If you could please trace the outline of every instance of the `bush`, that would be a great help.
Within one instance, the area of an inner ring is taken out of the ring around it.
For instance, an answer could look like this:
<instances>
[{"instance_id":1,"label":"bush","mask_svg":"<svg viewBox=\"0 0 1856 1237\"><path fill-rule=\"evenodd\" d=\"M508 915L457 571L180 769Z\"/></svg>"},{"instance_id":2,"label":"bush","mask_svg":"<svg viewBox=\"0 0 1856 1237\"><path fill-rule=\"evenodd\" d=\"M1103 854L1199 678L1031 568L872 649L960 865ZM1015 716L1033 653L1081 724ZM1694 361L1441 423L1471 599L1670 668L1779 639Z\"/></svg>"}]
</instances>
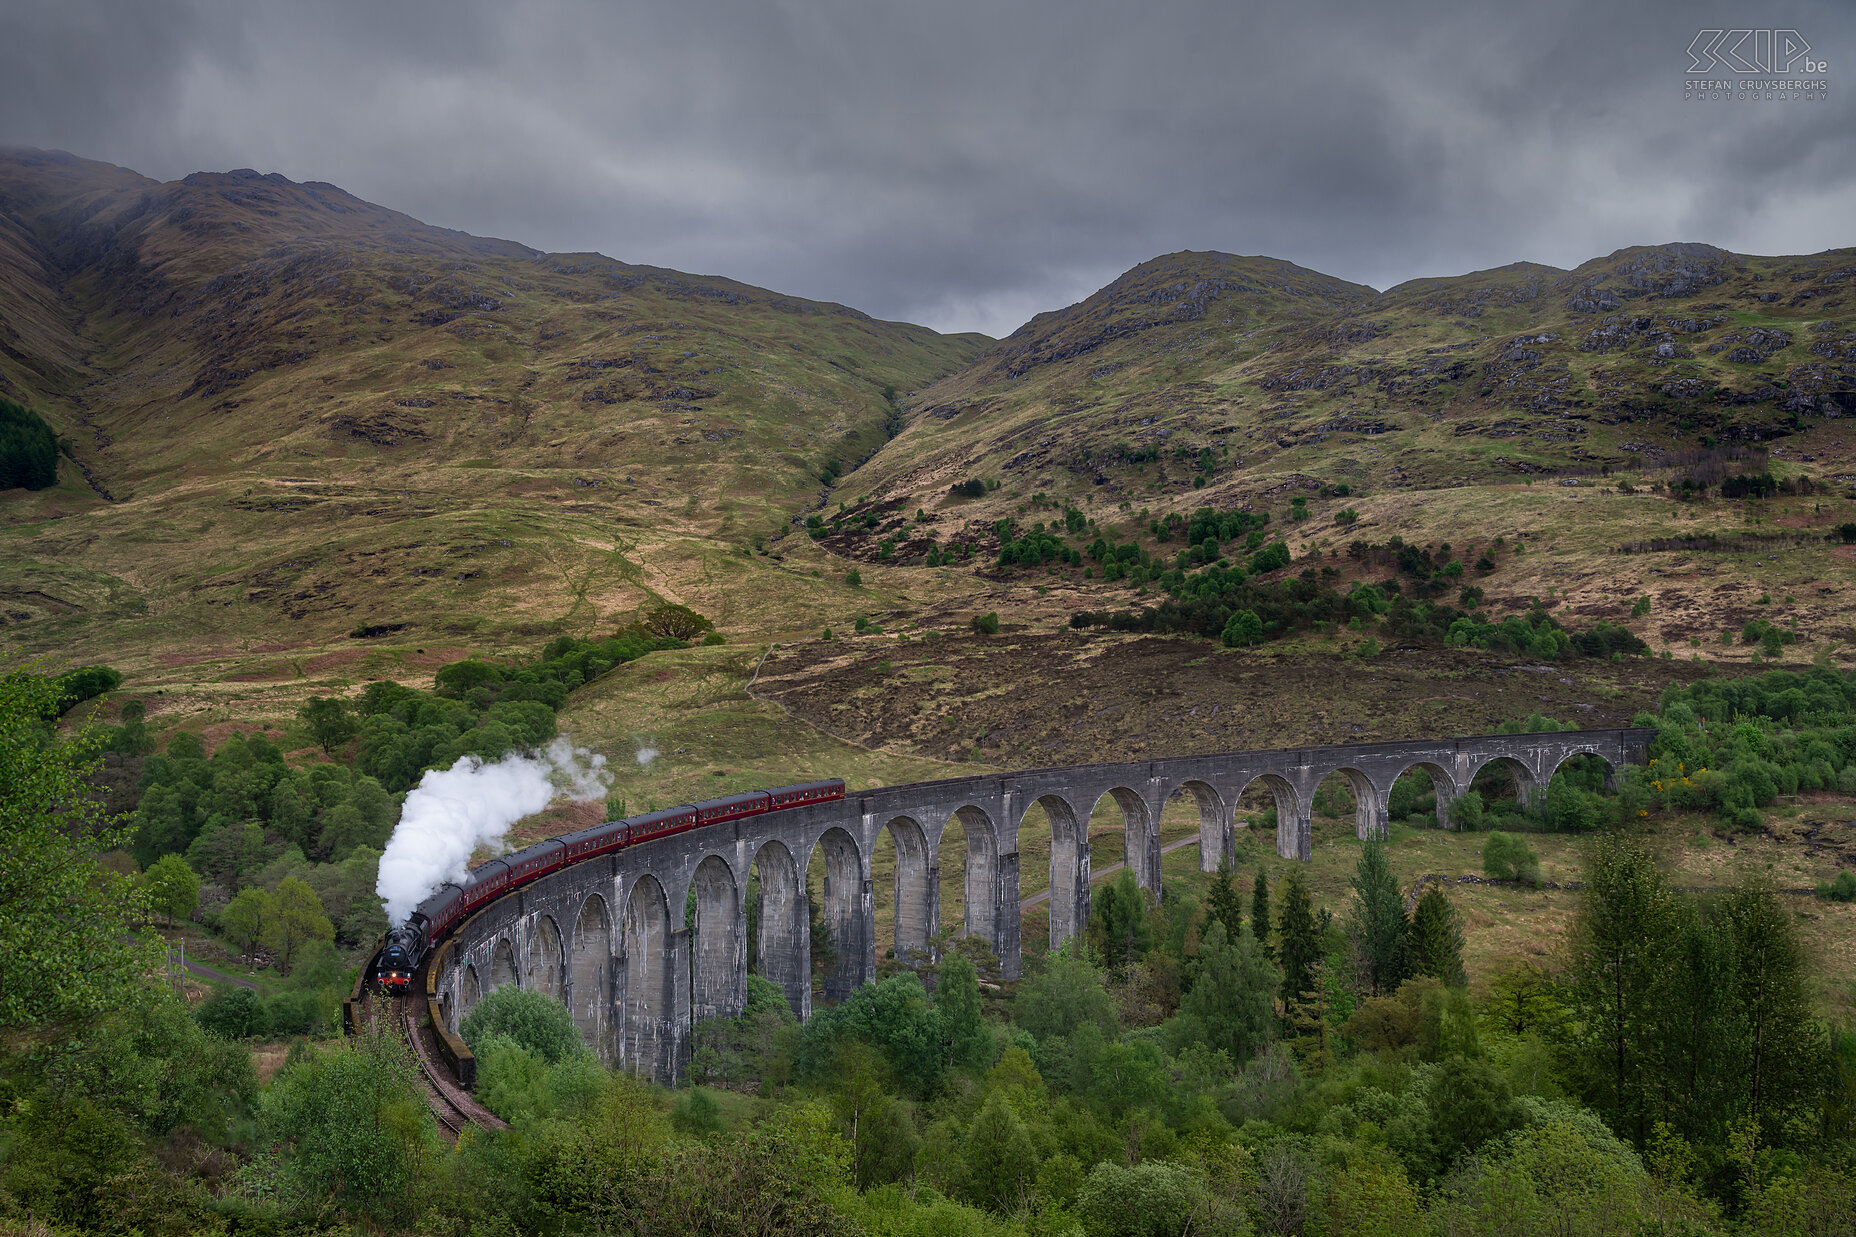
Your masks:
<instances>
[{"instance_id":1,"label":"bush","mask_svg":"<svg viewBox=\"0 0 1856 1237\"><path fill-rule=\"evenodd\" d=\"M1000 628L999 618L996 612L987 612L986 614L974 616L971 621L971 628L975 634L984 635L992 635L997 634Z\"/></svg>"},{"instance_id":2,"label":"bush","mask_svg":"<svg viewBox=\"0 0 1856 1237\"><path fill-rule=\"evenodd\" d=\"M1263 633L1263 625L1258 615L1252 610L1241 610L1234 613L1221 634L1222 643L1227 647L1250 647L1260 639Z\"/></svg>"},{"instance_id":3,"label":"bush","mask_svg":"<svg viewBox=\"0 0 1856 1237\"><path fill-rule=\"evenodd\" d=\"M982 479L970 478L950 486L949 494L957 497L974 498L984 496L987 487Z\"/></svg>"},{"instance_id":4,"label":"bush","mask_svg":"<svg viewBox=\"0 0 1856 1237\"><path fill-rule=\"evenodd\" d=\"M1856 902L1856 875L1847 869L1839 872L1834 881L1817 886L1816 893L1819 898L1843 903Z\"/></svg>"},{"instance_id":5,"label":"bush","mask_svg":"<svg viewBox=\"0 0 1856 1237\"><path fill-rule=\"evenodd\" d=\"M552 1065L586 1051L571 1016L564 1005L535 991L506 986L487 994L471 1011L459 1026L461 1037L474 1048L492 1037L506 1038Z\"/></svg>"},{"instance_id":6,"label":"bush","mask_svg":"<svg viewBox=\"0 0 1856 1237\"><path fill-rule=\"evenodd\" d=\"M1540 880L1538 857L1523 839L1497 830L1489 835L1482 852L1484 874L1493 880L1518 881L1536 886Z\"/></svg>"}]
</instances>

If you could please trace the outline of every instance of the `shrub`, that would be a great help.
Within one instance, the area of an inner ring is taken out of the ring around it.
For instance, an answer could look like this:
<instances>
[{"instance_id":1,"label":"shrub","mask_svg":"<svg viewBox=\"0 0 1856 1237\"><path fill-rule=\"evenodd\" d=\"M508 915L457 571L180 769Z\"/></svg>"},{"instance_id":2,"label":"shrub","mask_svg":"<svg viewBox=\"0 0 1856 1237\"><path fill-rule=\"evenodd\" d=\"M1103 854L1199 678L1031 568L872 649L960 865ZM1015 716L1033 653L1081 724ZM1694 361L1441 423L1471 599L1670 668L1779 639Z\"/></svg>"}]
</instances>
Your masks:
<instances>
[{"instance_id":1,"label":"shrub","mask_svg":"<svg viewBox=\"0 0 1856 1237\"><path fill-rule=\"evenodd\" d=\"M1262 637L1263 625L1258 615L1252 610L1241 610L1234 613L1224 628L1221 636L1222 642L1226 647L1252 646Z\"/></svg>"},{"instance_id":2,"label":"shrub","mask_svg":"<svg viewBox=\"0 0 1856 1237\"><path fill-rule=\"evenodd\" d=\"M1523 839L1497 830L1489 835L1482 852L1482 858L1485 875L1494 880L1517 881L1536 886L1540 880L1538 857Z\"/></svg>"},{"instance_id":3,"label":"shrub","mask_svg":"<svg viewBox=\"0 0 1856 1237\"><path fill-rule=\"evenodd\" d=\"M1483 825L1485 817L1485 808L1480 792L1472 790L1464 793L1451 801L1447 810L1448 819L1453 827L1460 830L1473 831L1480 829Z\"/></svg>"},{"instance_id":4,"label":"shrub","mask_svg":"<svg viewBox=\"0 0 1856 1237\"><path fill-rule=\"evenodd\" d=\"M863 582L859 569L853 567L846 573L845 582L850 588L861 588Z\"/></svg>"},{"instance_id":5,"label":"shrub","mask_svg":"<svg viewBox=\"0 0 1856 1237\"><path fill-rule=\"evenodd\" d=\"M971 621L971 628L975 634L984 635L993 635L998 633L1000 627L999 618L996 612L987 612L986 614L974 616Z\"/></svg>"},{"instance_id":6,"label":"shrub","mask_svg":"<svg viewBox=\"0 0 1856 1237\"><path fill-rule=\"evenodd\" d=\"M949 492L955 497L975 498L983 496L987 488L984 481L976 478L969 478L951 486Z\"/></svg>"},{"instance_id":7,"label":"shrub","mask_svg":"<svg viewBox=\"0 0 1856 1237\"><path fill-rule=\"evenodd\" d=\"M505 985L481 999L459 1026L459 1031L466 1043L474 1047L492 1037L505 1037L552 1065L585 1051L570 1013L564 1005L538 992Z\"/></svg>"},{"instance_id":8,"label":"shrub","mask_svg":"<svg viewBox=\"0 0 1856 1237\"><path fill-rule=\"evenodd\" d=\"M1856 902L1856 875L1847 869L1839 872L1834 881L1817 886L1816 893L1819 898L1843 903Z\"/></svg>"}]
</instances>

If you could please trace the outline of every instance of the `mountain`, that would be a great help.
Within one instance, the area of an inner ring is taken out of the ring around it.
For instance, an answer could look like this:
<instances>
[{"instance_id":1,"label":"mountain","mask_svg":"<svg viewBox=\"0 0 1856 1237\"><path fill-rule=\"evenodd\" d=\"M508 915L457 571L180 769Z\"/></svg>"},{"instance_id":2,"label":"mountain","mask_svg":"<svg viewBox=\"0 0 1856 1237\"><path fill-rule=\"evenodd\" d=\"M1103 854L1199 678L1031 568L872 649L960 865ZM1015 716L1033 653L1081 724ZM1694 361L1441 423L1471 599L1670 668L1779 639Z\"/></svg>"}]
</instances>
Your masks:
<instances>
[{"instance_id":1,"label":"mountain","mask_svg":"<svg viewBox=\"0 0 1856 1237\"><path fill-rule=\"evenodd\" d=\"M985 343L741 284L588 254L553 254L431 226L324 185L242 170L165 183L59 152L0 151L0 393L38 409L68 442L72 466L57 490L0 495L0 617L26 649L111 655L143 663L258 645L319 646L357 626L392 626L494 642L562 623L597 624L650 598L675 595L739 617L767 590L732 586L779 567L756 549L817 497L826 462L867 456L896 414L885 388L916 389L966 365Z\"/></svg>"},{"instance_id":2,"label":"mountain","mask_svg":"<svg viewBox=\"0 0 1856 1237\"><path fill-rule=\"evenodd\" d=\"M1538 475L1657 467L1683 450L1784 439L1808 419L1856 416L1856 248L1799 257L1750 257L1692 243L1626 249L1568 271L1526 262L1457 277L1416 280L1379 293L1272 259L1182 252L1141 264L1081 303L1038 317L923 393L906 430L870 463L866 484L912 505L970 474L997 475L1018 491L1074 492L1078 480L1123 499L1239 502L1295 480L1373 488L1424 488ZM1184 464L1209 446L1217 458L1209 490L1187 496L1198 470ZM1133 472L1159 455L1161 480Z\"/></svg>"},{"instance_id":3,"label":"mountain","mask_svg":"<svg viewBox=\"0 0 1856 1237\"><path fill-rule=\"evenodd\" d=\"M556 634L595 634L659 599L695 606L732 639L783 642L835 631L955 631L992 609L1018 630L1062 629L1072 613L1151 606L1181 550L1162 522L1201 507L1267 513L1303 572L1338 584L1384 576L1399 542L1474 567L1474 590L1496 618L1542 601L1570 624L1625 623L1658 653L1744 657L1748 622L1783 623L1788 657L1847 656L1853 595L1838 527L1855 519L1856 250L1760 258L1689 243L1627 249L1569 271L1527 263L1375 291L1274 258L1188 251L1146 261L1081 303L1038 316L1003 340L953 336L739 283L585 254L557 254L436 228L325 185L236 170L165 183L58 152L0 150L0 393L37 409L67 442L58 486L0 494L0 633L19 652L117 665L176 718L287 717L303 694L389 676L416 682L465 653L529 652ZM1010 568L996 561L1004 521L1142 542L1143 579L1107 581L1085 564ZM724 726L755 664L682 696L694 726ZM1722 500L1720 478L1746 471L1787 486L1770 499ZM625 732L659 689L643 677L606 729ZM855 710L834 678L805 699Z\"/></svg>"}]
</instances>

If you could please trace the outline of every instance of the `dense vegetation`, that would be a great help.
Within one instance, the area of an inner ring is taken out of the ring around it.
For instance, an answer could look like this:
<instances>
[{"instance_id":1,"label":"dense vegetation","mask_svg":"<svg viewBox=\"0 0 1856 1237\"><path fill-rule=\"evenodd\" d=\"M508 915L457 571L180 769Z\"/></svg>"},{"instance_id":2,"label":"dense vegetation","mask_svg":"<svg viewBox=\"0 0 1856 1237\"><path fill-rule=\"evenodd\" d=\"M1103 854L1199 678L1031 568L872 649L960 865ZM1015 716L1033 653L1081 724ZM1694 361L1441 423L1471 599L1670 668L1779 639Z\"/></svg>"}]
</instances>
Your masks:
<instances>
[{"instance_id":1,"label":"dense vegetation","mask_svg":"<svg viewBox=\"0 0 1856 1237\"><path fill-rule=\"evenodd\" d=\"M52 429L35 411L0 396L0 491L16 487L40 491L57 483L58 442Z\"/></svg>"},{"instance_id":2,"label":"dense vegetation","mask_svg":"<svg viewBox=\"0 0 1856 1237\"><path fill-rule=\"evenodd\" d=\"M1217 872L1204 896L1147 897L1128 873L1097 889L1085 935L1007 984L981 941L952 942L932 966L896 972L798 1024L777 987L753 976L744 1013L698 1026L690 1087L671 1094L609 1074L582 1047L566 1010L532 993L504 989L479 1002L462 1029L479 1058L479 1094L513 1126L444 1151L425 1116L411 1062L386 1027L341 1042L298 1046L273 1082L260 1088L238 1039L308 1030L345 973L327 943L303 943L289 983L270 996L225 991L190 1014L157 987L123 932L186 881L173 851L138 882L104 874L82 852L112 837L69 838L51 823L81 799L83 742L56 736L40 707L57 686L20 675L6 681L4 770L40 770L33 798L4 804L7 851L33 838L66 880L7 892L48 924L82 903L100 961L42 950L40 970L6 973L10 1034L0 1066L0 1216L83 1231L323 1232L348 1226L428 1233L871 1234L1176 1237L1206 1233L1835 1233L1856 1211L1856 1037L1819 1022L1795 914L1756 876L1706 897L1670 889L1639 840L1645 819L1705 807L1746 828L1778 794L1856 781L1856 677L1822 668L1671 690L1654 716L1653 765L1606 782L1602 766L1572 763L1532 798L1492 779L1451 805L1467 828L1492 826L1484 856L1504 879L1528 879L1527 830L1592 833L1584 890L1563 954L1504 964L1466 988L1465 927L1445 889L1431 883L1409 902L1378 843L1364 845L1340 913L1319 909L1293 863ZM454 672L418 700L466 701L478 717L565 672L508 667ZM163 756L212 800L274 760L248 736L208 761L182 747ZM1419 780L1394 791L1395 818L1435 810ZM540 666L592 651L552 646ZM1536 715L1513 729L1556 728Z\"/></svg>"},{"instance_id":3,"label":"dense vegetation","mask_svg":"<svg viewBox=\"0 0 1856 1237\"><path fill-rule=\"evenodd\" d=\"M208 758L198 735L181 731L157 754L136 701L104 740L113 751L140 761L131 853L152 874L165 856L180 856L199 880L195 899L183 906L243 951L261 948L286 959L302 939L332 939L342 949L355 950L387 928L374 891L376 866L406 793L428 769L447 767L466 754L492 760L514 749L544 745L556 735L556 712L572 689L652 650L680 647L709 629L708 621L682 607L664 606L604 640L557 638L533 662L505 665L471 658L438 670L431 692L377 680L354 699L322 697L308 701L299 714L306 736L334 760L295 766L263 733L228 735Z\"/></svg>"}]
</instances>

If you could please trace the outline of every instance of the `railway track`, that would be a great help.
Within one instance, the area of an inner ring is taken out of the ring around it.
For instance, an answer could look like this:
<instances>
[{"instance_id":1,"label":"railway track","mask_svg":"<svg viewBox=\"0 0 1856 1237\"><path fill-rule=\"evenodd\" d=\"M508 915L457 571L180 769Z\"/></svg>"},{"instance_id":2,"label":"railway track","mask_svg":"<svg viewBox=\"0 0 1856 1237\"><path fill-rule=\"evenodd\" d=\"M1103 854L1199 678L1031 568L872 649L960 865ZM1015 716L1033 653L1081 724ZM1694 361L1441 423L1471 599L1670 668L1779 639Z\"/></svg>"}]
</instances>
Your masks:
<instances>
[{"instance_id":1,"label":"railway track","mask_svg":"<svg viewBox=\"0 0 1856 1237\"><path fill-rule=\"evenodd\" d=\"M429 1027L423 1025L424 1003L411 997L380 998L370 995L367 1003L382 1002L388 1017L412 1049L429 1109L447 1141L455 1142L468 1124L488 1129L504 1129L507 1124L474 1099L472 1095L455 1081L436 1055L434 1037Z\"/></svg>"}]
</instances>

